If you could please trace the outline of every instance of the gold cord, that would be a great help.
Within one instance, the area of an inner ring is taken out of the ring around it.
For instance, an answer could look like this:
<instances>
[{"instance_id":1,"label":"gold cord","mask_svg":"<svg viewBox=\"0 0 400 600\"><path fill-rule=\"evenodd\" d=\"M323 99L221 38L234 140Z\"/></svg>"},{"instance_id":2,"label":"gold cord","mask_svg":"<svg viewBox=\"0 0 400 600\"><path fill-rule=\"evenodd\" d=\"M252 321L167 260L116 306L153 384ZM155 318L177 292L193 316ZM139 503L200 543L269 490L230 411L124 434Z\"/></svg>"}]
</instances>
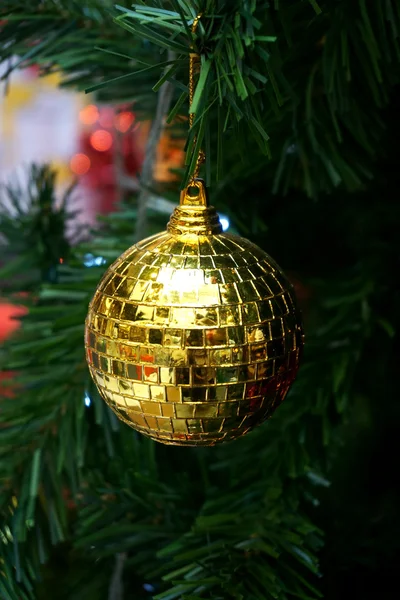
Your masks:
<instances>
[{"instance_id":1,"label":"gold cord","mask_svg":"<svg viewBox=\"0 0 400 600\"><path fill-rule=\"evenodd\" d=\"M190 108L192 105L195 89L194 78L196 67L198 63L198 54L194 52L190 52L189 73L189 104ZM205 153L201 149L197 158L196 165L193 175L192 180L196 179L199 174L201 164L205 161ZM193 34L195 33L202 14L201 13L194 19L191 30ZM195 114L189 112L189 123L191 129L195 118Z\"/></svg>"}]
</instances>

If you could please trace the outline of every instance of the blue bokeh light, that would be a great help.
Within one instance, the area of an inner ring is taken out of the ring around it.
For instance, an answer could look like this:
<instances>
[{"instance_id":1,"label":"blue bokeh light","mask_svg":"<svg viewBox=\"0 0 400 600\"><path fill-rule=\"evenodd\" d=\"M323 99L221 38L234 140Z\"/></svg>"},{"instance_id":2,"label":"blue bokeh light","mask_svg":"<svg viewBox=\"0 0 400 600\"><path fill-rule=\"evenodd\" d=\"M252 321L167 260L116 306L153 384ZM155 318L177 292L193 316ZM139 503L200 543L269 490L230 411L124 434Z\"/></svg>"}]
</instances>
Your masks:
<instances>
[{"instance_id":1,"label":"blue bokeh light","mask_svg":"<svg viewBox=\"0 0 400 600\"><path fill-rule=\"evenodd\" d=\"M229 230L228 229L230 225L229 219L225 216L220 215L220 217L219 217L222 227L223 231Z\"/></svg>"},{"instance_id":2,"label":"blue bokeh light","mask_svg":"<svg viewBox=\"0 0 400 600\"><path fill-rule=\"evenodd\" d=\"M103 257L99 256L95 257L93 254L89 253L84 256L84 265L88 267L96 266L100 266L106 263L106 261Z\"/></svg>"}]
</instances>

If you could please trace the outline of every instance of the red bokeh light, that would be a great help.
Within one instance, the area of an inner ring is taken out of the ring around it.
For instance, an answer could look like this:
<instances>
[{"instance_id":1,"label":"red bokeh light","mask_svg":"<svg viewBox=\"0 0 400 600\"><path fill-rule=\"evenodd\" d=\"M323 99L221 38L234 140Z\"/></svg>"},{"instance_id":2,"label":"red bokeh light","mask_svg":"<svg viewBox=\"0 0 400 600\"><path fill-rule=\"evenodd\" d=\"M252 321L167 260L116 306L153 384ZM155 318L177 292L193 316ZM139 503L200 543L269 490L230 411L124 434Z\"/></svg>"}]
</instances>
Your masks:
<instances>
[{"instance_id":1,"label":"red bokeh light","mask_svg":"<svg viewBox=\"0 0 400 600\"><path fill-rule=\"evenodd\" d=\"M98 108L94 105L88 105L79 112L79 117L82 123L86 125L93 125L98 120L99 116L99 112Z\"/></svg>"},{"instance_id":2,"label":"red bokeh light","mask_svg":"<svg viewBox=\"0 0 400 600\"><path fill-rule=\"evenodd\" d=\"M114 110L111 108L106 107L101 109L99 120L101 127L105 128L109 128L113 127L114 121Z\"/></svg>"},{"instance_id":3,"label":"red bokeh light","mask_svg":"<svg viewBox=\"0 0 400 600\"><path fill-rule=\"evenodd\" d=\"M115 116L115 126L117 130L123 133L127 132L131 126L135 119L135 118L134 114L130 111L123 111Z\"/></svg>"},{"instance_id":4,"label":"red bokeh light","mask_svg":"<svg viewBox=\"0 0 400 600\"><path fill-rule=\"evenodd\" d=\"M85 154L81 153L77 153L72 157L70 161L70 165L71 171L77 175L83 175L89 171L91 164L90 158Z\"/></svg>"},{"instance_id":5,"label":"red bokeh light","mask_svg":"<svg viewBox=\"0 0 400 600\"><path fill-rule=\"evenodd\" d=\"M105 130L96 130L90 137L90 143L95 150L102 152L104 152L110 149L113 143L113 139L111 133Z\"/></svg>"},{"instance_id":6,"label":"red bokeh light","mask_svg":"<svg viewBox=\"0 0 400 600\"><path fill-rule=\"evenodd\" d=\"M0 301L0 341L5 339L20 327L20 322L19 317L21 317L27 313L27 308L22 306L18 306Z\"/></svg>"}]
</instances>

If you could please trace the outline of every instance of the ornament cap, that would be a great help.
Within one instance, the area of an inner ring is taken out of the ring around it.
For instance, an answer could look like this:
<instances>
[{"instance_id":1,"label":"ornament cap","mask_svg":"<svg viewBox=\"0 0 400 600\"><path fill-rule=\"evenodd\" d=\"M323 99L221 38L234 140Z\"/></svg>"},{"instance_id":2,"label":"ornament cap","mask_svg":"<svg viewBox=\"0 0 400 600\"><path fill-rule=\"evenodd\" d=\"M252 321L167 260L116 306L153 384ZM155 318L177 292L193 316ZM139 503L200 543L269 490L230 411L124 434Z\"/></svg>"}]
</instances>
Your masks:
<instances>
[{"instance_id":1,"label":"ornament cap","mask_svg":"<svg viewBox=\"0 0 400 600\"><path fill-rule=\"evenodd\" d=\"M167 227L168 232L177 235L186 235L190 234L201 235L213 235L222 233L222 226L220 222L219 217L214 207L209 205L208 193L203 179L196 178L181 192L180 199L180 205L175 208Z\"/></svg>"},{"instance_id":2,"label":"ornament cap","mask_svg":"<svg viewBox=\"0 0 400 600\"><path fill-rule=\"evenodd\" d=\"M209 207L209 201L208 192L203 180L198 178L192 181L186 188L181 191L180 196L180 206L193 206L197 207L200 206Z\"/></svg>"}]
</instances>

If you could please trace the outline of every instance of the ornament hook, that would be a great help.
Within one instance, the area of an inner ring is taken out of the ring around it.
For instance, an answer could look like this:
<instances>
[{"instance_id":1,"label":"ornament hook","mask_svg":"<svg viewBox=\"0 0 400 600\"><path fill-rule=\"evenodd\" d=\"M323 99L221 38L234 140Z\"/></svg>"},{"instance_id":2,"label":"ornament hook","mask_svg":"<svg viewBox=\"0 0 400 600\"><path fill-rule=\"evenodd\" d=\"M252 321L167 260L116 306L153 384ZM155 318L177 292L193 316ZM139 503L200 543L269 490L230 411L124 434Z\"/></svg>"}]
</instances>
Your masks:
<instances>
[{"instance_id":1,"label":"ornament hook","mask_svg":"<svg viewBox=\"0 0 400 600\"><path fill-rule=\"evenodd\" d=\"M194 123L195 117L195 113L190 110L192 106L194 95L195 89L194 76L199 57L197 53L194 51L190 53L189 64L189 125L191 129ZM197 159L192 179L194 182L198 177L199 173L201 164L205 162L205 155L204 150L200 149ZM193 22L191 30L192 34L195 34L197 29L198 24L202 16L202 13L199 13ZM194 50L194 47L191 48Z\"/></svg>"}]
</instances>

